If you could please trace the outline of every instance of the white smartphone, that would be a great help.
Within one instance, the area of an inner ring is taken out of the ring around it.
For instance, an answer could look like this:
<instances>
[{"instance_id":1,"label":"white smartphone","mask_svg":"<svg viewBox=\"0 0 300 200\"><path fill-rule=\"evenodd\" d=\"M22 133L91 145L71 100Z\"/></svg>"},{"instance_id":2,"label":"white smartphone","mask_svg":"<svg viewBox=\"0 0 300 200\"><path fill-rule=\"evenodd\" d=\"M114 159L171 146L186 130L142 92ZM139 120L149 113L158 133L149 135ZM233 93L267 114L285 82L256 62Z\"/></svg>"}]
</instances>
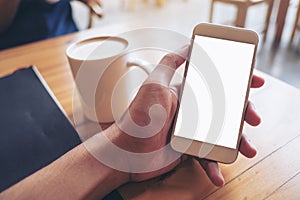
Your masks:
<instances>
[{"instance_id":1,"label":"white smartphone","mask_svg":"<svg viewBox=\"0 0 300 200\"><path fill-rule=\"evenodd\" d=\"M204 23L196 26L194 30L188 58L185 69L184 77L180 93L179 104L172 128L172 136L171 145L174 150L191 155L224 163L231 163L235 161L237 157L244 121L244 117L248 99L258 42L258 37L256 33L250 30L226 26Z\"/></svg>"}]
</instances>

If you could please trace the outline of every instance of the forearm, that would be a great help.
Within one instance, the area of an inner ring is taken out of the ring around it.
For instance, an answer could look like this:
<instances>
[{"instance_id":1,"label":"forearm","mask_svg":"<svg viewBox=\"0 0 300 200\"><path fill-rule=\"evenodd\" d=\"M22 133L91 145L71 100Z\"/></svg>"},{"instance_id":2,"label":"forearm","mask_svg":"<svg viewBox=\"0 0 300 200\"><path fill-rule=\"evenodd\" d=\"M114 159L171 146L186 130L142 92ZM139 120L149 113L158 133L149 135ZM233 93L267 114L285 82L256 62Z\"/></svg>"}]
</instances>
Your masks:
<instances>
[{"instance_id":1,"label":"forearm","mask_svg":"<svg viewBox=\"0 0 300 200\"><path fill-rule=\"evenodd\" d=\"M127 181L128 181L128 177L126 173L119 172L104 165L97 160L88 152L83 144L78 146L51 164L23 180L2 193L0 199L84 199L99 199L107 194ZM107 129L108 135L115 130ZM101 152L101 147L97 150Z\"/></svg>"},{"instance_id":2,"label":"forearm","mask_svg":"<svg viewBox=\"0 0 300 200\"><path fill-rule=\"evenodd\" d=\"M19 5L20 1L21 0L0 0L0 33L4 32L7 28L12 22L13 20Z\"/></svg>"}]
</instances>

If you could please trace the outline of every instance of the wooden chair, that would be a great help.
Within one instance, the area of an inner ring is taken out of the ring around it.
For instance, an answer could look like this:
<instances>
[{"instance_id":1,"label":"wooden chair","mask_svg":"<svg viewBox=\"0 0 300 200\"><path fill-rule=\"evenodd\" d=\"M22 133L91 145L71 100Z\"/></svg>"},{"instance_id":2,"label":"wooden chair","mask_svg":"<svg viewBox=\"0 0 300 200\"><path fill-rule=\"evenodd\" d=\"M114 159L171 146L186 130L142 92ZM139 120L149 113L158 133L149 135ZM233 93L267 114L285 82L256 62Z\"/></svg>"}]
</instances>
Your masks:
<instances>
[{"instance_id":1,"label":"wooden chair","mask_svg":"<svg viewBox=\"0 0 300 200\"><path fill-rule=\"evenodd\" d=\"M298 5L298 9L296 15L296 17L294 25L292 32L290 41L291 43L293 42L296 31L296 30L300 30L300 22L299 24L300 16L300 5Z\"/></svg>"},{"instance_id":2,"label":"wooden chair","mask_svg":"<svg viewBox=\"0 0 300 200\"><path fill-rule=\"evenodd\" d=\"M165 0L156 0L156 4L159 8L160 7L164 6L165 2ZM149 2L147 1L149 0L144 0L145 3Z\"/></svg>"},{"instance_id":3,"label":"wooden chair","mask_svg":"<svg viewBox=\"0 0 300 200\"><path fill-rule=\"evenodd\" d=\"M135 10L136 5L137 1L138 0L128 0L128 4L129 10ZM166 1L167 0L155 0L155 3L157 7L163 7L165 5ZM148 3L150 1L146 0L143 0L144 3ZM126 5L125 0L122 0L122 4L125 5L125 3Z\"/></svg>"},{"instance_id":4,"label":"wooden chair","mask_svg":"<svg viewBox=\"0 0 300 200\"><path fill-rule=\"evenodd\" d=\"M268 8L266 16L264 30L263 29L264 36L264 40L266 39L267 31L268 33L269 23L273 7L274 1L275 0L211 0L210 16L209 21L211 22L213 21L213 17L214 5L216 2L225 3L223 4L228 4L236 6L237 10L237 13L235 23L234 25L238 27L245 27L246 18L248 9L249 7L264 3L268 4Z\"/></svg>"}]
</instances>

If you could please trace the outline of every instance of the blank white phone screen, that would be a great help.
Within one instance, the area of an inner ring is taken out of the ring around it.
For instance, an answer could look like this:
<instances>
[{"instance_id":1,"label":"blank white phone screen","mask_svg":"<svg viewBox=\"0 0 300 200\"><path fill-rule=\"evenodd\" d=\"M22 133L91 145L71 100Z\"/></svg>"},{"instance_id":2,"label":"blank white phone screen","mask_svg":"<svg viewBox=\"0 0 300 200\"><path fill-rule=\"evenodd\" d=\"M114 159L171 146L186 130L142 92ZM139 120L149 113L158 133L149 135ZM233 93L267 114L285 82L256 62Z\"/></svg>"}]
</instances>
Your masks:
<instances>
[{"instance_id":1,"label":"blank white phone screen","mask_svg":"<svg viewBox=\"0 0 300 200\"><path fill-rule=\"evenodd\" d=\"M195 36L193 48L191 53L190 62L181 99L174 135L190 139L221 146L236 149L244 106L253 59L253 55L255 50L255 45L247 43L233 41L202 36ZM209 140L208 134L214 115L219 114L218 110L214 110L211 91L209 89L211 86L207 84L206 78L201 71L201 67L209 67L213 67L218 74L224 89L223 95L224 99L221 98L217 101L224 101L224 119L219 133L216 134L219 136L212 141ZM200 62L200 67L196 60L204 60Z\"/></svg>"}]
</instances>

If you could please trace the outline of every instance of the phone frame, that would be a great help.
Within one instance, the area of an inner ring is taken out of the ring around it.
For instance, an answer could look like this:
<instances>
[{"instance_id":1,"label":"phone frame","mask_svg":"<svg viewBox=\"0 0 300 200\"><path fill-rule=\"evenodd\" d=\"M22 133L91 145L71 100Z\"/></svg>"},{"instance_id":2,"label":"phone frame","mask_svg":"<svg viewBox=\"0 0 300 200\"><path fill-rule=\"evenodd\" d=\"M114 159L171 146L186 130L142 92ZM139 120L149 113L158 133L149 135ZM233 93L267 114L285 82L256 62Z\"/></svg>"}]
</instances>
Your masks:
<instances>
[{"instance_id":1,"label":"phone frame","mask_svg":"<svg viewBox=\"0 0 300 200\"><path fill-rule=\"evenodd\" d=\"M176 151L198 157L216 161L229 164L235 161L237 157L239 149L240 141L241 140L245 114L247 106L253 71L255 63L255 59L259 40L257 33L253 31L247 29L213 24L205 23L201 23L194 28L193 35L185 68L183 81L179 97L180 101L181 100L186 78L189 65L189 61L193 47L195 36L197 35L220 39L228 40L238 42L253 44L255 45L252 61L251 68L248 80L247 90L244 102L243 112L240 124L238 140L236 149L226 147L203 142L189 139L174 135L177 119L179 109L180 105L178 105L173 124L172 128L172 132L171 147Z\"/></svg>"}]
</instances>

